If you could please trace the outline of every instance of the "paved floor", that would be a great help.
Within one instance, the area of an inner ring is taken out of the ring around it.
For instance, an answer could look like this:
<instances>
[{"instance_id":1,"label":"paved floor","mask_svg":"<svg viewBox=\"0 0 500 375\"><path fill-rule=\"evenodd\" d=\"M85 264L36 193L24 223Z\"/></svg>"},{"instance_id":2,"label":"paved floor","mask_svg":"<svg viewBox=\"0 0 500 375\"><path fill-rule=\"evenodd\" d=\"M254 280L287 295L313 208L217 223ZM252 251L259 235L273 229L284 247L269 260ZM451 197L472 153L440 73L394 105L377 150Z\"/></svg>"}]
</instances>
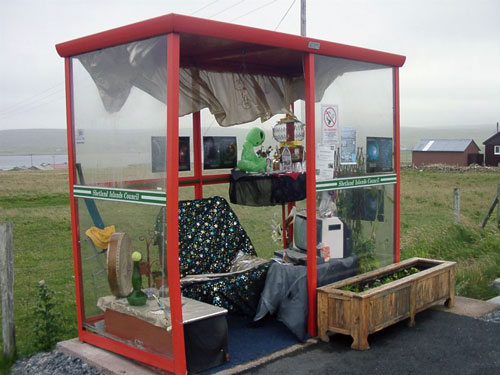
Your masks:
<instances>
[{"instance_id":1,"label":"paved floor","mask_svg":"<svg viewBox=\"0 0 500 375\"><path fill-rule=\"evenodd\" d=\"M312 374L316 375L332 373L339 374L450 374L500 374L500 325L475 319L500 307L496 304L457 296L455 307L451 309L443 309L439 306L416 315L416 327L408 328L406 322L402 322L369 336L370 350L361 352L349 349L352 340L349 336L339 335L332 336L330 343L320 342L316 344L312 341L305 345L298 345L238 367L222 371L218 375L245 374ZM131 374L138 375L153 375L158 373L119 356L80 342L75 339L59 343L58 350L74 357L78 357L102 370L104 374L121 375Z\"/></svg>"},{"instance_id":2,"label":"paved floor","mask_svg":"<svg viewBox=\"0 0 500 375\"><path fill-rule=\"evenodd\" d=\"M433 310L429 310L416 315L416 327L408 328L406 322L402 322L369 336L370 350L358 351L350 350L351 338L343 335L334 335L329 343L321 342L305 349L240 373L257 375L270 374L276 375L283 374L385 374L500 374L500 325L460 315Z\"/></svg>"}]
</instances>

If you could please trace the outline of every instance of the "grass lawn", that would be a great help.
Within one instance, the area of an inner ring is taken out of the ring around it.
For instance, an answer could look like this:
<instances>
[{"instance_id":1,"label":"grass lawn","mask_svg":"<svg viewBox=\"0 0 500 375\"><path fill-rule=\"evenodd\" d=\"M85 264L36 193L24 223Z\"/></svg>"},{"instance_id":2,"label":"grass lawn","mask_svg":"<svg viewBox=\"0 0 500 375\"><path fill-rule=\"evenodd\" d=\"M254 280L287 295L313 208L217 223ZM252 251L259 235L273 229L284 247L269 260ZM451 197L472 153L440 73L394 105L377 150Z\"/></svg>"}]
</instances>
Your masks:
<instances>
[{"instance_id":1,"label":"grass lawn","mask_svg":"<svg viewBox=\"0 0 500 375\"><path fill-rule=\"evenodd\" d=\"M407 169L402 171L401 208L401 259L417 256L458 261L456 294L485 300L495 295L488 283L500 276L500 231L496 226L494 214L484 230L479 227L500 182L500 173L419 171ZM44 280L50 289L55 291L54 299L58 305L56 310L60 314L61 340L77 336L74 290L73 267L67 171L28 171L0 172L0 221L11 221L14 226L15 298L16 333L19 355L26 355L34 352L32 327L33 311L37 298L36 290L39 281ZM282 207L260 208L233 206L235 211L252 240L260 256L269 258L277 247L271 238L271 221L275 216L280 217ZM453 187L461 188L461 225L453 225ZM220 195L227 198L227 185L213 185L205 187L205 196ZM126 211L113 213L118 224L129 217ZM191 189L181 189L181 199L192 199ZM139 218L153 215L145 208L136 212ZM103 205L103 216L107 208Z\"/></svg>"}]
</instances>

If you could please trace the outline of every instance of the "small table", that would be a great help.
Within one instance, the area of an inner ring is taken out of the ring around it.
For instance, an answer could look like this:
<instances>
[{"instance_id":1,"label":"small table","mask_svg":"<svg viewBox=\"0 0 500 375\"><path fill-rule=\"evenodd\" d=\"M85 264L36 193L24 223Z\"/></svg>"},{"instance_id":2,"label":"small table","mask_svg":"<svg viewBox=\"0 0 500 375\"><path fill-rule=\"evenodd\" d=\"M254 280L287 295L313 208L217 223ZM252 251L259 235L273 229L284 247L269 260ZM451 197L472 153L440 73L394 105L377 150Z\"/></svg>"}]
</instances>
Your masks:
<instances>
[{"instance_id":1,"label":"small table","mask_svg":"<svg viewBox=\"0 0 500 375\"><path fill-rule=\"evenodd\" d=\"M239 170L233 169L230 176L230 181L229 194L231 203L250 206L271 206L304 200L306 197L306 174L297 172L283 173L247 173Z\"/></svg>"}]
</instances>

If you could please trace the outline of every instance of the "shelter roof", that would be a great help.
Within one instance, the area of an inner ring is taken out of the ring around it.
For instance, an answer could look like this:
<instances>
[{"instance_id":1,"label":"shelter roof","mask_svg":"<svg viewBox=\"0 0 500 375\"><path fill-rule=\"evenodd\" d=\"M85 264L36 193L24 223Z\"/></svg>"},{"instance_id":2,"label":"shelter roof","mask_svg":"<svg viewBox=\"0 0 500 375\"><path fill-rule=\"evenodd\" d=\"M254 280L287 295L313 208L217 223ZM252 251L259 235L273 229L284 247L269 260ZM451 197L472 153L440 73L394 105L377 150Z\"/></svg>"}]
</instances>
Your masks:
<instances>
[{"instance_id":1,"label":"shelter roof","mask_svg":"<svg viewBox=\"0 0 500 375\"><path fill-rule=\"evenodd\" d=\"M413 149L413 151L436 152L464 152L471 143L473 143L479 151L479 148L473 139L422 139Z\"/></svg>"},{"instance_id":2,"label":"shelter roof","mask_svg":"<svg viewBox=\"0 0 500 375\"><path fill-rule=\"evenodd\" d=\"M241 56L242 52L246 54L246 58L256 65L261 64L271 68L293 72L302 71L302 52L309 52L397 67L402 66L406 60L404 56L311 38L210 20L175 14L169 14L58 44L56 48L60 56L68 57L117 45L171 33L179 33L181 41L181 63L196 59L203 59L204 63L216 63L218 59L224 58L226 65L232 56Z\"/></svg>"}]
</instances>

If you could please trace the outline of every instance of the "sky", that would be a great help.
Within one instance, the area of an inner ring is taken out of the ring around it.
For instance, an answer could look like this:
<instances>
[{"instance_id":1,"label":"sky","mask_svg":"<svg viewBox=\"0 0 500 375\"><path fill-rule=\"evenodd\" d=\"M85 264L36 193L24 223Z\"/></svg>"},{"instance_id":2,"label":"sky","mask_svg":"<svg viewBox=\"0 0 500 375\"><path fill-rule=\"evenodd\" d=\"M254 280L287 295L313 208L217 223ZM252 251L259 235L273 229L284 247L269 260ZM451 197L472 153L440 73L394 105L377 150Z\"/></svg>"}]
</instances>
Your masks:
<instances>
[{"instance_id":1,"label":"sky","mask_svg":"<svg viewBox=\"0 0 500 375\"><path fill-rule=\"evenodd\" d=\"M500 118L500 0L307 0L307 36L330 41L405 55L406 63L400 70L401 127L461 127L496 123ZM63 59L57 55L55 44L127 24L170 13L176 13L300 35L300 0L142 0L44 0L1 0L0 5L0 39L2 50L0 61L0 130L28 128L65 128L64 72Z\"/></svg>"}]
</instances>

